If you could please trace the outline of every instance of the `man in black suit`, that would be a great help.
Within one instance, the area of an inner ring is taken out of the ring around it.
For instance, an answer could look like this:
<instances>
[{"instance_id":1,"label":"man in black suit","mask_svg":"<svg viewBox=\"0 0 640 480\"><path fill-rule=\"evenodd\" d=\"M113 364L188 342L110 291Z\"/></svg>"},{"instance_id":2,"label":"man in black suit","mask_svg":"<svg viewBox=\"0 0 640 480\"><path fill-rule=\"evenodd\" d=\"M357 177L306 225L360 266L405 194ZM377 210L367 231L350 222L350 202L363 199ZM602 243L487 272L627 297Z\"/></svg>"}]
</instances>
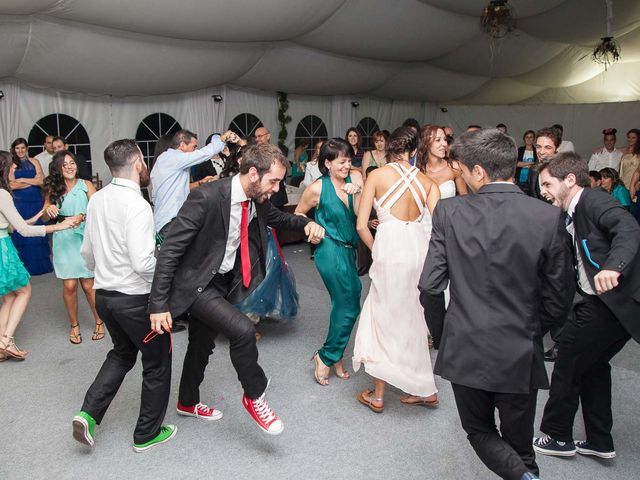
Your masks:
<instances>
[{"instance_id":1,"label":"man in black suit","mask_svg":"<svg viewBox=\"0 0 640 480\"><path fill-rule=\"evenodd\" d=\"M324 229L306 218L281 212L267 200L277 190L286 170L285 159L277 147L265 144L250 147L245 151L238 175L206 184L192 191L173 222L158 257L149 304L153 331L161 333L170 329L172 318L188 311L192 313L189 329L189 341L182 372L177 410L179 414L214 420L222 416L221 412L200 403L199 389L217 334L221 333L229 339L231 360L244 390L243 404L261 429L268 434L280 434L284 425L263 398L268 380L259 364L254 325L234 305L254 288L265 275L266 225L279 229L303 230L311 242L318 243L324 234Z\"/></svg>"},{"instance_id":2,"label":"man in black suit","mask_svg":"<svg viewBox=\"0 0 640 480\"><path fill-rule=\"evenodd\" d=\"M610 361L624 346L631 337L640 342L640 228L634 218L609 194L599 189L591 189L587 162L574 153L562 153L540 166L541 192L547 199L567 212L570 221L567 228L573 240L578 291L583 298L574 306L573 315L564 327L559 346L558 355L552 377L550 393L540 428L546 436L534 439L534 449L540 453L558 456L572 456L578 453L606 458L616 457L611 432L612 425ZM573 442L573 425L579 402L581 401L587 440Z\"/></svg>"},{"instance_id":3,"label":"man in black suit","mask_svg":"<svg viewBox=\"0 0 640 480\"><path fill-rule=\"evenodd\" d=\"M570 308L572 277L570 248L561 210L527 196L511 181L516 168L517 150L514 140L495 129L469 131L458 138L451 148L451 158L460 162L463 178L476 194L441 200L434 210L432 236L419 287L421 291L434 295L443 291L450 279L451 302L445 316L444 328L434 372L451 381L462 425L473 448L486 466L502 478L517 480L538 478L538 468L529 436L533 431L537 391L549 386L543 358L542 337L558 319L564 318ZM500 434L495 423L495 408L500 414Z\"/></svg>"}]
</instances>

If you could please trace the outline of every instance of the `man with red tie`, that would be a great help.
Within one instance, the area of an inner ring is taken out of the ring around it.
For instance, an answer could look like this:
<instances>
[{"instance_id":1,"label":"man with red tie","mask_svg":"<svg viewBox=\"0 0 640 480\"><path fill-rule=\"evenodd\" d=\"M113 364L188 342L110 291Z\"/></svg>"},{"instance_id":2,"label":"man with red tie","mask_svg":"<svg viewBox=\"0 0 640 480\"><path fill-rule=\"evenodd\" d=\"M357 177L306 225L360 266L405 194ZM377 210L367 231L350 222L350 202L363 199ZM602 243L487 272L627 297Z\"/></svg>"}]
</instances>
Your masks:
<instances>
[{"instance_id":1,"label":"man with red tie","mask_svg":"<svg viewBox=\"0 0 640 480\"><path fill-rule=\"evenodd\" d=\"M259 364L254 324L233 305L254 290L264 276L267 227L305 232L310 242L318 243L324 235L324 229L306 218L285 213L272 206L267 200L279 187L279 183L286 171L284 156L276 146L264 144L248 147L243 154L239 175L206 184L192 191L176 217L158 257L149 304L152 328L158 333L170 330L173 318L190 310L189 340L181 377L177 410L179 414L213 420L223 417L220 411L201 403L199 389L217 334L221 333L229 339L231 360L244 390L243 404L259 427L266 433L276 435L283 431L283 423L264 400L267 378Z\"/></svg>"}]
</instances>

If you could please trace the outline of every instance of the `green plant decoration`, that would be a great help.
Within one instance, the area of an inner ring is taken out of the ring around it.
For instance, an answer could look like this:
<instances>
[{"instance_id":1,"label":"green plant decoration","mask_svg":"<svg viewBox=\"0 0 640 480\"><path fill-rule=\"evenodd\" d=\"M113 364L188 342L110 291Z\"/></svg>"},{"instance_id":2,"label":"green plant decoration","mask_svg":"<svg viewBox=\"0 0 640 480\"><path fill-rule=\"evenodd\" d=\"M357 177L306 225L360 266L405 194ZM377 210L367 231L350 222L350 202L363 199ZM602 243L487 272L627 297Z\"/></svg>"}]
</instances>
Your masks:
<instances>
[{"instance_id":1,"label":"green plant decoration","mask_svg":"<svg viewBox=\"0 0 640 480\"><path fill-rule=\"evenodd\" d=\"M288 153L288 149L286 146L286 142L288 134L287 130L286 125L291 122L292 118L287 113L289 107L289 103L287 93L283 92L277 92L278 98L279 107L278 114L278 121L280 125L280 130L278 136L278 147L282 150L285 155Z\"/></svg>"}]
</instances>

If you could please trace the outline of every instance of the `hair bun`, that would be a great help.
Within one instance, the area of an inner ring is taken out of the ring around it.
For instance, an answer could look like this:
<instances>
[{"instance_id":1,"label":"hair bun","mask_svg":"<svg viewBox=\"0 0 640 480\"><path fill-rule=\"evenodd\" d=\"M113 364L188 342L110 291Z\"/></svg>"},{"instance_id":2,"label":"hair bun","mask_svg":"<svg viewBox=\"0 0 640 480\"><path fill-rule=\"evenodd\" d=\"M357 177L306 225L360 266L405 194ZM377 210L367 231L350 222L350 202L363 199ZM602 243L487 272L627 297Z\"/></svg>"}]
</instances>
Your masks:
<instances>
[{"instance_id":1,"label":"hair bun","mask_svg":"<svg viewBox=\"0 0 640 480\"><path fill-rule=\"evenodd\" d=\"M617 133L617 129L613 128L607 128L602 131L603 136L604 135L614 135Z\"/></svg>"}]
</instances>

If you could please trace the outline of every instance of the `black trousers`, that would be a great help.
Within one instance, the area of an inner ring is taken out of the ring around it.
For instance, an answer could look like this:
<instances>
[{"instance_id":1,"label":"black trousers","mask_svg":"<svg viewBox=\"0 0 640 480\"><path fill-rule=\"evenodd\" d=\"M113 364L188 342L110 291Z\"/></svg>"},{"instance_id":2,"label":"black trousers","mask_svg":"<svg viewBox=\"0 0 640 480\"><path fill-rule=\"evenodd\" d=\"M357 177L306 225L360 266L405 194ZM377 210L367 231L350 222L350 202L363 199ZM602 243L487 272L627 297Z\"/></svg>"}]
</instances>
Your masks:
<instances>
[{"instance_id":1,"label":"black trousers","mask_svg":"<svg viewBox=\"0 0 640 480\"><path fill-rule=\"evenodd\" d=\"M134 443L145 443L158 435L167 409L171 383L171 364L170 339L168 334L161 335L144 344L143 340L150 331L150 323L147 311L149 295L128 295L112 291L96 290L96 309L104 322L113 342L113 348L108 354L92 385L87 392L81 409L88 413L100 424L109 406L126 375L136 363L138 351L142 352L142 386L140 410L134 434Z\"/></svg>"},{"instance_id":2,"label":"black trousers","mask_svg":"<svg viewBox=\"0 0 640 480\"><path fill-rule=\"evenodd\" d=\"M532 445L533 427L536 407L537 389L527 394L513 394L490 392L452 383L453 390L461 422L470 443L483 463L501 478L509 480L519 480L527 471L539 475L539 470L535 460L535 455ZM498 410L500 421L500 433L497 429L495 419L495 409Z\"/></svg>"},{"instance_id":3,"label":"black trousers","mask_svg":"<svg viewBox=\"0 0 640 480\"><path fill-rule=\"evenodd\" d=\"M444 319L446 312L446 305L444 292L435 295L431 295L425 292L420 292L420 302L424 309L425 321L433 340L433 348L438 350L442 335L444 324Z\"/></svg>"},{"instance_id":4,"label":"black trousers","mask_svg":"<svg viewBox=\"0 0 640 480\"><path fill-rule=\"evenodd\" d=\"M624 346L630 338L629 334L603 302L597 296L586 296L574 306L574 314L565 325L560 340L558 355L552 376L549 398L545 407L541 427L541 431L557 440L569 442L573 440L573 425L578 406L581 401L587 438L595 447L607 450L614 450L611 430L613 421L611 409L611 368L609 362Z\"/></svg>"},{"instance_id":5,"label":"black trousers","mask_svg":"<svg viewBox=\"0 0 640 480\"><path fill-rule=\"evenodd\" d=\"M258 353L255 334L255 328L252 322L226 299L235 275L231 272L223 275L219 274L214 276L211 282L199 296L190 308L189 341L185 356L179 390L179 400L182 405L192 406L200 402L199 387L204 378L204 374L210 355L215 347L215 339L219 333L227 337L230 343L230 357L245 393L250 399L258 399L264 392L267 385L267 378L258 363Z\"/></svg>"}]
</instances>

